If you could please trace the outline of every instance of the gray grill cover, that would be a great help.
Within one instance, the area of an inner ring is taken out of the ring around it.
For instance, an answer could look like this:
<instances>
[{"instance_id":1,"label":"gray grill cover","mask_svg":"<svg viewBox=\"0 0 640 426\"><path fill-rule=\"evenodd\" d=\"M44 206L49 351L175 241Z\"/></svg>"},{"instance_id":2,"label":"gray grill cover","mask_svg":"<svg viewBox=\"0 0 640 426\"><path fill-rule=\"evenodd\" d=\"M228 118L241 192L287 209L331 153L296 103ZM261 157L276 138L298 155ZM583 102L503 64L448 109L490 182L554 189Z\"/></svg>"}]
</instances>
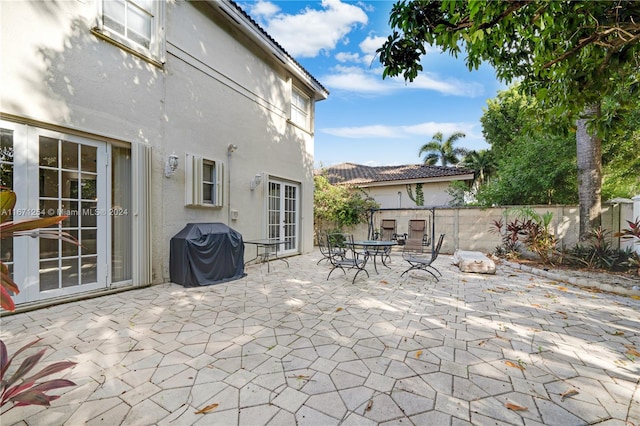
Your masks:
<instances>
[{"instance_id":1,"label":"gray grill cover","mask_svg":"<svg viewBox=\"0 0 640 426\"><path fill-rule=\"evenodd\" d=\"M239 279L244 276L244 246L241 234L222 223L189 223L170 240L170 277L172 282L188 287L211 285Z\"/></svg>"}]
</instances>

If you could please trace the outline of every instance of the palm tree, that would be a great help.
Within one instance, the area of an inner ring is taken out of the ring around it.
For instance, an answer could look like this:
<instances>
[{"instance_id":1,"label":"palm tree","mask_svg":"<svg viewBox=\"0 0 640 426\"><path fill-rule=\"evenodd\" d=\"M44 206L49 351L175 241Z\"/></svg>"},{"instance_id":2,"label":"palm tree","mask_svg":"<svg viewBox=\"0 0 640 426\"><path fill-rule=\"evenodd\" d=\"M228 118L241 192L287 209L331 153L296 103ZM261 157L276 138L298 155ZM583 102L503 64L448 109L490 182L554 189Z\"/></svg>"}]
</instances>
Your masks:
<instances>
[{"instance_id":1,"label":"palm tree","mask_svg":"<svg viewBox=\"0 0 640 426\"><path fill-rule=\"evenodd\" d=\"M422 146L419 151L418 155L426 154L424 158L424 165L434 165L440 160L443 167L449 164L457 164L459 161L458 156L467 154L467 150L463 148L454 148L453 145L457 140L466 136L463 132L454 132L447 140L443 142L443 136L442 132L437 132L433 137L431 141Z\"/></svg>"},{"instance_id":2,"label":"palm tree","mask_svg":"<svg viewBox=\"0 0 640 426\"><path fill-rule=\"evenodd\" d=\"M474 179L478 187L486 183L496 169L496 165L495 160L490 150L482 150L478 151L471 151L466 155L461 163L463 167L468 168L474 171Z\"/></svg>"}]
</instances>

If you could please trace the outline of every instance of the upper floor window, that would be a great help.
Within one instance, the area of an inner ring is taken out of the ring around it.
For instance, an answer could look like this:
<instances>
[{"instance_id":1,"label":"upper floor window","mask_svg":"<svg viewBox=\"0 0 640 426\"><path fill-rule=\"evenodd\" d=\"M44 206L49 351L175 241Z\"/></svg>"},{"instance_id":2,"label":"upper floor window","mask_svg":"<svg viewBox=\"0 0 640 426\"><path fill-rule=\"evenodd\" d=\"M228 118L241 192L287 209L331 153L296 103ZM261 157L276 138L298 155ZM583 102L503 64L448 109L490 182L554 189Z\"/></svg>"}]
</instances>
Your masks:
<instances>
[{"instance_id":1,"label":"upper floor window","mask_svg":"<svg viewBox=\"0 0 640 426\"><path fill-rule=\"evenodd\" d=\"M105 36L110 38L143 55L162 62L163 24L164 18L165 0L98 0L99 8L98 30Z\"/></svg>"},{"instance_id":2,"label":"upper floor window","mask_svg":"<svg viewBox=\"0 0 640 426\"><path fill-rule=\"evenodd\" d=\"M291 96L291 120L293 123L306 130L310 130L310 98L306 95L297 89L293 88Z\"/></svg>"}]
</instances>

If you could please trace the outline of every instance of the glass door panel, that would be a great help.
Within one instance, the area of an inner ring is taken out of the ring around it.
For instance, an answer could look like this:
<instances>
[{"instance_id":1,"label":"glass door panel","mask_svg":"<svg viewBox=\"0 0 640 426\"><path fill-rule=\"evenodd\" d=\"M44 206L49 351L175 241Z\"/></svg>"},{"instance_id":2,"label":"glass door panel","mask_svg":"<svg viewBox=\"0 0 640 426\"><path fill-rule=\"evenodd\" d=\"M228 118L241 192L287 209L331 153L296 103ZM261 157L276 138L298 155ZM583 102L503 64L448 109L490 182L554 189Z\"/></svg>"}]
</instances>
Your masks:
<instances>
[{"instance_id":1,"label":"glass door panel","mask_svg":"<svg viewBox=\"0 0 640 426\"><path fill-rule=\"evenodd\" d=\"M279 251L285 254L290 253L296 253L298 250L299 195L299 185L290 183L269 180L268 205L268 237L272 239L277 239L286 242Z\"/></svg>"},{"instance_id":2,"label":"glass door panel","mask_svg":"<svg viewBox=\"0 0 640 426\"><path fill-rule=\"evenodd\" d=\"M40 238L40 292L98 284L98 254L99 240L98 223L106 224L106 218L100 215L97 206L99 192L106 192L104 178L97 173L98 147L50 137L39 136L39 195L40 217L49 217L63 214L69 217L56 227L60 231L66 232L78 239L80 246L58 239Z\"/></svg>"},{"instance_id":3,"label":"glass door panel","mask_svg":"<svg viewBox=\"0 0 640 426\"><path fill-rule=\"evenodd\" d=\"M14 154L13 131L8 129L0 129L0 186L6 188L13 189L13 172ZM8 269L9 276L13 277L14 257L14 249L13 238L4 238L0 244L0 260ZM3 214L9 214L7 220L13 220L13 216L12 212L3 212Z\"/></svg>"}]
</instances>

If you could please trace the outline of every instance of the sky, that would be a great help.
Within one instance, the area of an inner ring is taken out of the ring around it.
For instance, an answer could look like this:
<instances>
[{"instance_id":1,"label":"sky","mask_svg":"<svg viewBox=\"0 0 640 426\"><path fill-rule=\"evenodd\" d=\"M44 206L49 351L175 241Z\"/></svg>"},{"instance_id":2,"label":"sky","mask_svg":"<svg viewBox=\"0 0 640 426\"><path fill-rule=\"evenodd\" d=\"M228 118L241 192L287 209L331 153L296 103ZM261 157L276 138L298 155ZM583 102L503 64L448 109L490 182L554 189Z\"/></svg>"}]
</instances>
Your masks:
<instances>
[{"instance_id":1,"label":"sky","mask_svg":"<svg viewBox=\"0 0 640 426\"><path fill-rule=\"evenodd\" d=\"M508 86L496 79L494 70L486 64L471 72L466 67L463 54L455 58L435 47L429 47L422 61L424 69L415 82L406 82L401 78L382 78L383 69L375 53L391 32L388 21L393 1L348 1L334 0L312 1L260 0L256 1L238 1L239 5L271 35L274 39L330 92L328 99L316 103L315 120L315 168L326 167L346 162L372 166L384 166L422 163L424 156L418 155L421 146L431 141L436 132L442 132L445 140L454 132L464 132L466 137L458 140L454 146L475 150L486 149L490 147L484 140L480 120L488 101Z\"/></svg>"}]
</instances>

